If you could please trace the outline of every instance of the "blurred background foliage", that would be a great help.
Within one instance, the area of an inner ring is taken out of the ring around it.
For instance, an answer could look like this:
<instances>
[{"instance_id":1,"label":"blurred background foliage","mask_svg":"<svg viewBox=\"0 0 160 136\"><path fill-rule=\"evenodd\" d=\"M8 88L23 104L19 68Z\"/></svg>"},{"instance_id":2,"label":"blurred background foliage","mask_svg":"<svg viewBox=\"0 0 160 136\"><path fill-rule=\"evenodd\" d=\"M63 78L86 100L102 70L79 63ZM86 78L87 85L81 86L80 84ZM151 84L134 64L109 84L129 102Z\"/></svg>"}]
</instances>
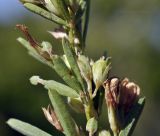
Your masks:
<instances>
[{"instance_id":1,"label":"blurred background foliage","mask_svg":"<svg viewBox=\"0 0 160 136\"><path fill-rule=\"evenodd\" d=\"M119 1L115 0L97 0L92 2L91 18L87 43L86 53L95 60L102 56L105 51L107 52L108 56L112 56L112 71L111 76L129 77L133 81L139 84L141 88L141 93L147 97L147 102L143 113L137 126L134 136L149 136L153 134L156 136L160 135L159 123L160 119L160 111L159 107L160 101L160 0L123 0ZM25 10L17 0L1 0L0 3L0 136L21 136L9 128L4 122L9 118L14 117L33 124L45 130L49 130L54 135L61 135L56 133L56 131L45 119L41 109L42 106L47 106L49 102L46 90L41 87L31 86L28 79L33 75L39 75L45 79L54 79L59 80L55 72L46 66L38 62L28 55L26 51L15 39L23 34L15 29L15 25L18 23L26 24L36 39L40 41L44 40L49 41L53 44L53 48L55 52L61 53L61 48L60 43L54 40L52 36L47 33L48 30L52 30L56 27L54 24ZM81 115L77 115L77 119L80 120Z\"/></svg>"}]
</instances>

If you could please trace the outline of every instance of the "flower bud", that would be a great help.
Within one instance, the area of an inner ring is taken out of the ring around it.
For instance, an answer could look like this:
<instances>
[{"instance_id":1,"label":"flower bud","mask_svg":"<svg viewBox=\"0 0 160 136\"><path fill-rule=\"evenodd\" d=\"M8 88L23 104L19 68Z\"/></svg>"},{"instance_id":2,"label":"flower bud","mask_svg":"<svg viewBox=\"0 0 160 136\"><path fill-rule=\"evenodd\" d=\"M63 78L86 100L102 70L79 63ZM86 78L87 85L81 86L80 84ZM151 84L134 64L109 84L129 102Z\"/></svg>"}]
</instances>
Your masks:
<instances>
[{"instance_id":1,"label":"flower bud","mask_svg":"<svg viewBox=\"0 0 160 136\"><path fill-rule=\"evenodd\" d=\"M82 76L85 80L87 82L92 80L92 72L91 67L89 63L89 59L83 55L78 55L78 59L77 62Z\"/></svg>"},{"instance_id":2,"label":"flower bud","mask_svg":"<svg viewBox=\"0 0 160 136\"><path fill-rule=\"evenodd\" d=\"M105 130L103 130L99 132L98 136L111 136L110 132Z\"/></svg>"},{"instance_id":3,"label":"flower bud","mask_svg":"<svg viewBox=\"0 0 160 136\"><path fill-rule=\"evenodd\" d=\"M106 59L103 57L101 58L97 61L95 63L94 62L92 67L93 79L96 86L96 88L98 88L102 85L106 78L110 69L110 61L109 60L111 59L108 58Z\"/></svg>"},{"instance_id":4,"label":"flower bud","mask_svg":"<svg viewBox=\"0 0 160 136\"><path fill-rule=\"evenodd\" d=\"M81 98L74 98L68 97L68 103L71 108L78 113L84 113L84 107L81 100L79 99Z\"/></svg>"},{"instance_id":5,"label":"flower bud","mask_svg":"<svg viewBox=\"0 0 160 136\"><path fill-rule=\"evenodd\" d=\"M43 41L41 44L42 48L41 51L44 52L45 52L51 56L52 56L52 45L48 42Z\"/></svg>"},{"instance_id":6,"label":"flower bud","mask_svg":"<svg viewBox=\"0 0 160 136\"><path fill-rule=\"evenodd\" d=\"M41 84L43 85L45 81L45 80L42 79L38 76L32 76L30 79L30 81L32 85L36 85L40 83Z\"/></svg>"}]
</instances>

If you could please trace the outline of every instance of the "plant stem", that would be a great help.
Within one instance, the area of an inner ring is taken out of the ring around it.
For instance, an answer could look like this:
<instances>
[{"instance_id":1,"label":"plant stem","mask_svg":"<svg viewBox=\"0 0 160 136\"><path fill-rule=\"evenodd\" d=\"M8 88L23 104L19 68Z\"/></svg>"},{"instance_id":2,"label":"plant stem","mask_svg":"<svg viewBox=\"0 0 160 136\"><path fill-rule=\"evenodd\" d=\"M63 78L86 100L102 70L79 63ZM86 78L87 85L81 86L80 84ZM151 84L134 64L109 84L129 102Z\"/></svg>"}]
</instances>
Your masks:
<instances>
[{"instance_id":1,"label":"plant stem","mask_svg":"<svg viewBox=\"0 0 160 136\"><path fill-rule=\"evenodd\" d=\"M74 48L74 44L75 34L74 36L75 32L74 34L75 30L75 29L73 21L72 20L70 24L69 37L69 41L72 48Z\"/></svg>"},{"instance_id":2,"label":"plant stem","mask_svg":"<svg viewBox=\"0 0 160 136\"><path fill-rule=\"evenodd\" d=\"M114 136L118 136L118 133L116 132L114 132Z\"/></svg>"},{"instance_id":3,"label":"plant stem","mask_svg":"<svg viewBox=\"0 0 160 136\"><path fill-rule=\"evenodd\" d=\"M96 112L94 108L93 101L91 100L89 100L88 105L85 105L85 112L87 120L88 120L93 117L97 118L98 117Z\"/></svg>"}]
</instances>

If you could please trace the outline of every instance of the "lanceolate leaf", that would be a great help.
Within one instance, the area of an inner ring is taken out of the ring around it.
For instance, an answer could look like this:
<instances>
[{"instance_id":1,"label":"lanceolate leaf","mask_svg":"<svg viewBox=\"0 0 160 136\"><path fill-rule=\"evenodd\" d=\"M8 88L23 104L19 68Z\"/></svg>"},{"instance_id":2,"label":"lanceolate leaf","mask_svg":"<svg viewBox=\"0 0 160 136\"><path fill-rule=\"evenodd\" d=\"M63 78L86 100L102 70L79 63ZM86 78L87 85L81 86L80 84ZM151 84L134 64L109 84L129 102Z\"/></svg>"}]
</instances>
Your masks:
<instances>
[{"instance_id":1,"label":"lanceolate leaf","mask_svg":"<svg viewBox=\"0 0 160 136\"><path fill-rule=\"evenodd\" d=\"M53 67L54 69L58 74L70 87L74 89L79 93L82 89L78 81L77 80L68 68L64 62L61 58L57 56L57 57L54 58L53 61L54 66Z\"/></svg>"},{"instance_id":2,"label":"lanceolate leaf","mask_svg":"<svg viewBox=\"0 0 160 136\"><path fill-rule=\"evenodd\" d=\"M40 129L25 122L23 122L19 120L15 119L9 119L7 122L8 125L12 128L16 130L22 134L28 136L53 136L49 134Z\"/></svg>"},{"instance_id":3,"label":"lanceolate leaf","mask_svg":"<svg viewBox=\"0 0 160 136\"><path fill-rule=\"evenodd\" d=\"M63 128L64 132L66 136L78 136L76 129L76 127L75 123L72 118L70 114L62 97L63 96L61 96L54 90L49 90L49 96L52 104L54 108L54 110Z\"/></svg>"},{"instance_id":4,"label":"lanceolate leaf","mask_svg":"<svg viewBox=\"0 0 160 136\"><path fill-rule=\"evenodd\" d=\"M86 0L86 5L85 18L84 27L83 38L85 44L87 34L89 21L90 9L90 1L92 0Z\"/></svg>"},{"instance_id":5,"label":"lanceolate leaf","mask_svg":"<svg viewBox=\"0 0 160 136\"><path fill-rule=\"evenodd\" d=\"M139 118L144 107L145 102L145 98L140 98L136 105L135 105L130 113L126 119L126 123L124 124L127 124L123 130L122 129L119 135L120 136L131 136L131 134L132 134L135 127Z\"/></svg>"},{"instance_id":6,"label":"lanceolate leaf","mask_svg":"<svg viewBox=\"0 0 160 136\"><path fill-rule=\"evenodd\" d=\"M81 75L80 72L76 59L76 57L74 56L76 56L72 49L70 47L68 41L63 40L63 49L69 63L71 67L71 68L73 71L77 79L81 85L83 89L84 92L85 88L83 80Z\"/></svg>"},{"instance_id":7,"label":"lanceolate leaf","mask_svg":"<svg viewBox=\"0 0 160 136\"><path fill-rule=\"evenodd\" d=\"M41 15L41 16L46 18L47 19L52 21L58 24L65 25L63 26L68 26L66 22L62 19L55 15L42 8L30 3L25 3L24 6L29 10L37 14Z\"/></svg>"},{"instance_id":8,"label":"lanceolate leaf","mask_svg":"<svg viewBox=\"0 0 160 136\"><path fill-rule=\"evenodd\" d=\"M53 90L54 89L60 94L64 96L67 96L73 98L78 98L79 96L79 94L73 89L63 84L57 82L53 80L48 80L50 81L45 81L44 85L46 89L47 88L49 90Z\"/></svg>"},{"instance_id":9,"label":"lanceolate leaf","mask_svg":"<svg viewBox=\"0 0 160 136\"><path fill-rule=\"evenodd\" d=\"M65 1L66 0L51 0L52 3L56 3L57 5L58 10L62 16L63 16L65 20L69 21L70 18L67 5Z\"/></svg>"}]
</instances>

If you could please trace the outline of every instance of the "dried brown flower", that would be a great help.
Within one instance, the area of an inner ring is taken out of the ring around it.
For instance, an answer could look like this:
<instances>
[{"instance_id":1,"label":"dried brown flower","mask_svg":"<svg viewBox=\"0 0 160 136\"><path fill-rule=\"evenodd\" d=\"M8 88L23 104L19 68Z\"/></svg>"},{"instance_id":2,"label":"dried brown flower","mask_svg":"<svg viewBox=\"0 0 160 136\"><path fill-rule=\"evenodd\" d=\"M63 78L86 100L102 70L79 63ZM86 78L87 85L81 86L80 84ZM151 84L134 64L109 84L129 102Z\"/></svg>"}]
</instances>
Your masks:
<instances>
[{"instance_id":1,"label":"dried brown flower","mask_svg":"<svg viewBox=\"0 0 160 136\"><path fill-rule=\"evenodd\" d=\"M53 110L49 104L46 110L46 108L42 108L42 109L47 120L58 130L63 132L63 129L57 117L55 112Z\"/></svg>"},{"instance_id":2,"label":"dried brown flower","mask_svg":"<svg viewBox=\"0 0 160 136\"><path fill-rule=\"evenodd\" d=\"M119 116L123 116L125 118L129 111L133 105L137 100L138 97L140 93L140 89L139 86L132 82L130 82L128 78L123 78L125 79L121 80L118 78L111 78L104 82L105 93L105 97L108 108L108 116L111 128L113 132L118 133L119 131L119 127L122 125L123 121L122 123L120 119L121 117ZM123 114L123 115L120 114L124 113Z\"/></svg>"}]
</instances>

